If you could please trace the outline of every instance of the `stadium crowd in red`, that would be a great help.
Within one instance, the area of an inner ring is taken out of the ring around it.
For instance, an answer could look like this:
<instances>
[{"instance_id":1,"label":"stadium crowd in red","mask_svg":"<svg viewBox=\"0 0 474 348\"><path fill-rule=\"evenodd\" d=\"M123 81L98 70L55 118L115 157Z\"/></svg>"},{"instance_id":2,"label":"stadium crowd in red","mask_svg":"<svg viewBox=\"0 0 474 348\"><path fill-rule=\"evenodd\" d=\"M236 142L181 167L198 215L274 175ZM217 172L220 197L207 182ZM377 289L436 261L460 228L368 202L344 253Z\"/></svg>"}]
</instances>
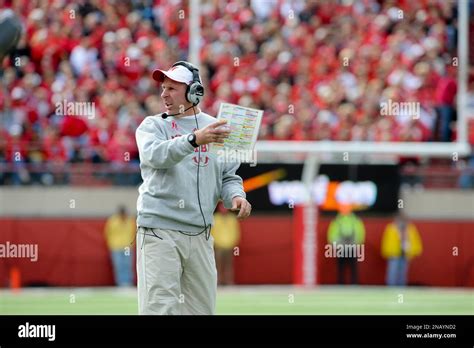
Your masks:
<instances>
[{"instance_id":1,"label":"stadium crowd in red","mask_svg":"<svg viewBox=\"0 0 474 348\"><path fill-rule=\"evenodd\" d=\"M222 101L265 109L259 140L337 140L408 141L453 140L452 123L455 119L456 71L456 37L457 15L453 4L445 0L415 1L404 0L392 1L360 0L356 1L250 0L201 0L201 76L207 88L202 110L215 115ZM61 0L0 0L1 7L10 7L22 17L25 33L16 51L3 62L3 92L0 98L1 121L0 128L0 161L48 162L136 162L138 158L134 135L135 130L143 118L163 111L159 86L150 77L155 68L167 68L175 61L187 58L189 42L189 10L184 0L125 1L83 0L72 2ZM381 104L388 101L420 103L419 115L381 115ZM93 115L83 115L73 112L57 112L57 105L64 102L93 103Z\"/></svg>"}]
</instances>

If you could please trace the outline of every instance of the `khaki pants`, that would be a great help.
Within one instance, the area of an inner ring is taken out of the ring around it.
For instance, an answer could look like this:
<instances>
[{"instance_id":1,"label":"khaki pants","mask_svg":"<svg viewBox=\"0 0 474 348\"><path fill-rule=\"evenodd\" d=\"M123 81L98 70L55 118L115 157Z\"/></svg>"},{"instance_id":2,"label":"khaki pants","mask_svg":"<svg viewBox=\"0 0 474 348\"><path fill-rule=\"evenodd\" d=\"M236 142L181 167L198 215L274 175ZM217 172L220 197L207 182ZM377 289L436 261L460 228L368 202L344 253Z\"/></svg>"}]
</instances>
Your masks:
<instances>
[{"instance_id":1,"label":"khaki pants","mask_svg":"<svg viewBox=\"0 0 474 348\"><path fill-rule=\"evenodd\" d=\"M186 314L211 315L215 313L215 307L217 287L217 274L213 248L213 239L211 235L208 241L204 233L197 236L186 236L178 231L155 228L154 229L139 227L137 235L137 266L139 314L177 315Z\"/></svg>"}]
</instances>

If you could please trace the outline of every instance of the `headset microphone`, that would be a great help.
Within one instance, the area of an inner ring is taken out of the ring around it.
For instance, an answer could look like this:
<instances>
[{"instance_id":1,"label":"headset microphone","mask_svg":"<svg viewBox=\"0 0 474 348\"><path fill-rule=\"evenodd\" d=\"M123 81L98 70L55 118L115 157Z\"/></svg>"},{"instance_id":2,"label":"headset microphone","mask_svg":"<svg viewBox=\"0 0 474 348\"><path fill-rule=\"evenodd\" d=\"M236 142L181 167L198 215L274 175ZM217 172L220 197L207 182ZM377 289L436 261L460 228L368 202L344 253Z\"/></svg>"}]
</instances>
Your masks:
<instances>
[{"instance_id":1,"label":"headset microphone","mask_svg":"<svg viewBox=\"0 0 474 348\"><path fill-rule=\"evenodd\" d=\"M161 114L161 117L164 119L168 118L166 117L174 116L182 114L188 110L194 107L194 105L190 106L192 107L189 107L182 112L181 112L174 114L169 114L165 112Z\"/></svg>"}]
</instances>

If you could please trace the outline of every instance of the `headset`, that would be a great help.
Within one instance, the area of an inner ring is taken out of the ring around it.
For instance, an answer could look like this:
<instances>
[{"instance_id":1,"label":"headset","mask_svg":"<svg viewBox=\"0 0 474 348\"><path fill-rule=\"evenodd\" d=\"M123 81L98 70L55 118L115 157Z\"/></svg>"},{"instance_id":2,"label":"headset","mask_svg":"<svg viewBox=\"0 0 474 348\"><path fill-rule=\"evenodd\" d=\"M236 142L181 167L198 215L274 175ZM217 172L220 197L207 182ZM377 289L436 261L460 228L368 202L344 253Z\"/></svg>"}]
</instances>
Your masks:
<instances>
[{"instance_id":1,"label":"headset","mask_svg":"<svg viewBox=\"0 0 474 348\"><path fill-rule=\"evenodd\" d=\"M192 64L184 61L178 61L172 65L172 67L183 66L193 73L193 80L187 87L185 96L187 101L191 103L195 106L199 104L202 100L204 95L204 88L200 79L199 74L199 69Z\"/></svg>"}]
</instances>

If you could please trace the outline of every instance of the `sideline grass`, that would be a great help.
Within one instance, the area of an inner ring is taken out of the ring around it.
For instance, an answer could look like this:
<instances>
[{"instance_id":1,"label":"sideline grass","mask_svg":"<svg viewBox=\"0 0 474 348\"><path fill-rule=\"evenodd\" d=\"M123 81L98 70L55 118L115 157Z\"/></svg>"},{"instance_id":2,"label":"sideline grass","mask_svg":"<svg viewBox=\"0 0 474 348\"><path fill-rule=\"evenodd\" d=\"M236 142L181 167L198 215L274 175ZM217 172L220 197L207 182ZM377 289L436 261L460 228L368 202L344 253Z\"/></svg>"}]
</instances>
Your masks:
<instances>
[{"instance_id":1,"label":"sideline grass","mask_svg":"<svg viewBox=\"0 0 474 348\"><path fill-rule=\"evenodd\" d=\"M322 286L309 289L289 286L236 286L234 287L220 287L218 291L217 314L228 314L313 315L353 315L357 314L404 315L474 315L474 292L470 289L436 288L407 288ZM91 314L132 315L137 314L137 300L135 288L124 289L112 288L33 288L21 290L18 294L5 289L0 290L0 314L14 315L59 314Z\"/></svg>"}]
</instances>

